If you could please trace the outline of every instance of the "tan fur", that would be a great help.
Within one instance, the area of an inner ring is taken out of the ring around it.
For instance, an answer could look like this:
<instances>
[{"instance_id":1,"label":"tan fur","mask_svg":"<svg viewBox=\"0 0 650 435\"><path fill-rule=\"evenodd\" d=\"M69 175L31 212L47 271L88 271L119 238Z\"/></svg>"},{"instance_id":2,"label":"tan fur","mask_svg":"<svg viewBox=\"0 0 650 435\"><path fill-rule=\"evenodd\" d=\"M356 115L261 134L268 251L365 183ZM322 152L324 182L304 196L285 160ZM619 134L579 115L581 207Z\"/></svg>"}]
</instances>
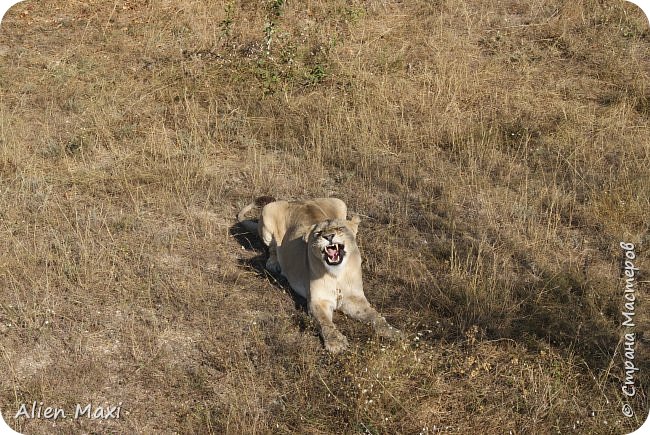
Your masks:
<instances>
[{"instance_id":1,"label":"tan fur","mask_svg":"<svg viewBox=\"0 0 650 435\"><path fill-rule=\"evenodd\" d=\"M264 242L269 248L269 257L266 264L267 269L285 276L296 293L307 299L310 312L319 323L325 347L334 354L343 351L348 345L347 339L336 327L332 321L333 312L336 308L356 319L371 323L378 335L393 339L399 338L401 333L390 325L369 303L364 296L361 269L361 258L356 242L356 235L360 220L358 215L347 221L347 208L344 202L335 198L321 198L307 201L274 201L264 206L256 229ZM328 264L329 258L325 250L328 246L344 246L339 252L341 260L339 264ZM252 209L252 205L242 209L237 218L243 223L243 216Z\"/></svg>"}]
</instances>

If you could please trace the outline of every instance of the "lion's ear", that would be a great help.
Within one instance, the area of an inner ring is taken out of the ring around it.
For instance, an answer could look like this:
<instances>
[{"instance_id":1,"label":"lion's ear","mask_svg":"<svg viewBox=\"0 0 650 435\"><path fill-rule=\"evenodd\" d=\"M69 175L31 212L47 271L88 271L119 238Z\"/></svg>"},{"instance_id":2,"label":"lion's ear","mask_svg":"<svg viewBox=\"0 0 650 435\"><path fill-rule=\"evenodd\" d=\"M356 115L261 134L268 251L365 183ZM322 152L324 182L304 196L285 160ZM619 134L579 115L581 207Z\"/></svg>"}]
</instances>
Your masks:
<instances>
[{"instance_id":1,"label":"lion's ear","mask_svg":"<svg viewBox=\"0 0 650 435\"><path fill-rule=\"evenodd\" d=\"M359 224L361 220L359 216L354 214L348 222L347 220L347 224L350 229L354 234L356 236L358 229Z\"/></svg>"},{"instance_id":2,"label":"lion's ear","mask_svg":"<svg viewBox=\"0 0 650 435\"><path fill-rule=\"evenodd\" d=\"M304 234L302 238L307 243L309 242L309 238L311 234L314 230L317 225L318 224L314 224L309 227L309 228Z\"/></svg>"}]
</instances>

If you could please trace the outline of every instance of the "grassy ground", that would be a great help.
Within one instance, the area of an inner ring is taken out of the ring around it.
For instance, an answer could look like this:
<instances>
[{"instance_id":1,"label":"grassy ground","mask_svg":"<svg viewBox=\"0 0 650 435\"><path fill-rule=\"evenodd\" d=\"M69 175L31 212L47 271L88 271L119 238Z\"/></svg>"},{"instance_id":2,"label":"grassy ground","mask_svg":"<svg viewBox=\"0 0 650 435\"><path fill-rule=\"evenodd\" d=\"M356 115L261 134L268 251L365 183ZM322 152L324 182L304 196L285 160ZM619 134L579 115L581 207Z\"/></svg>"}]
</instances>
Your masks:
<instances>
[{"instance_id":1,"label":"grassy ground","mask_svg":"<svg viewBox=\"0 0 650 435\"><path fill-rule=\"evenodd\" d=\"M0 405L6 420L24 433L440 433L626 433L639 426L647 414L648 342L640 337L636 342L637 394L630 402L637 415L622 416L623 394L621 241L635 242L642 281L650 268L649 210L650 36L647 20L635 6L622 1L356 1L94 1L24 1L6 14L0 36L0 346L3 376L0 380ZM263 253L258 242L233 223L237 209L263 193L286 199L337 195L365 217L359 234L368 299L409 337L401 345L375 341L368 327L339 316L335 319L352 344L350 352L333 358L322 349L315 325L282 281L260 271ZM70 411L76 404L121 405L121 419L12 419L21 404L36 401ZM644 288L639 282L635 332L649 328Z\"/></svg>"}]
</instances>

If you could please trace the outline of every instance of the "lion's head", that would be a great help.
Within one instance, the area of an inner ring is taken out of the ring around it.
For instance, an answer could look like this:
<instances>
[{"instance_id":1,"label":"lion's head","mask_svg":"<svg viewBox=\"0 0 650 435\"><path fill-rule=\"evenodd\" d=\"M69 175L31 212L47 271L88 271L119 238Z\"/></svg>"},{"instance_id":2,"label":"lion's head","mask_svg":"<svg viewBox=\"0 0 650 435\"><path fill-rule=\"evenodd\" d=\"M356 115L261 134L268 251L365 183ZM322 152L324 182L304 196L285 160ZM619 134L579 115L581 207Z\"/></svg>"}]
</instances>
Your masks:
<instances>
[{"instance_id":1,"label":"lion's head","mask_svg":"<svg viewBox=\"0 0 650 435\"><path fill-rule=\"evenodd\" d=\"M356 238L357 231L360 220L358 216L354 216L351 220L337 219L326 220L311 227L305 238L309 248L309 251L313 258L319 258L326 267L331 270L336 269L343 265L346 261L349 254L357 251Z\"/></svg>"}]
</instances>

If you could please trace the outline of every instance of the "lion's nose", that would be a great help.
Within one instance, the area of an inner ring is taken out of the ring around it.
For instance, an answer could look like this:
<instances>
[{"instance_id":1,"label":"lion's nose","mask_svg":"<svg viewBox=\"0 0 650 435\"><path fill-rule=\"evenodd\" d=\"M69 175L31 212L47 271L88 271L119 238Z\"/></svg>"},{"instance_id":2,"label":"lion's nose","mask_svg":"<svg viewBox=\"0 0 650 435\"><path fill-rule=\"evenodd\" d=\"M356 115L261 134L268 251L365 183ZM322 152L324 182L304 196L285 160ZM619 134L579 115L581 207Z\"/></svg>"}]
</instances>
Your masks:
<instances>
[{"instance_id":1,"label":"lion's nose","mask_svg":"<svg viewBox=\"0 0 650 435\"><path fill-rule=\"evenodd\" d=\"M333 241L334 234L328 234L321 236L324 238L331 244Z\"/></svg>"}]
</instances>

